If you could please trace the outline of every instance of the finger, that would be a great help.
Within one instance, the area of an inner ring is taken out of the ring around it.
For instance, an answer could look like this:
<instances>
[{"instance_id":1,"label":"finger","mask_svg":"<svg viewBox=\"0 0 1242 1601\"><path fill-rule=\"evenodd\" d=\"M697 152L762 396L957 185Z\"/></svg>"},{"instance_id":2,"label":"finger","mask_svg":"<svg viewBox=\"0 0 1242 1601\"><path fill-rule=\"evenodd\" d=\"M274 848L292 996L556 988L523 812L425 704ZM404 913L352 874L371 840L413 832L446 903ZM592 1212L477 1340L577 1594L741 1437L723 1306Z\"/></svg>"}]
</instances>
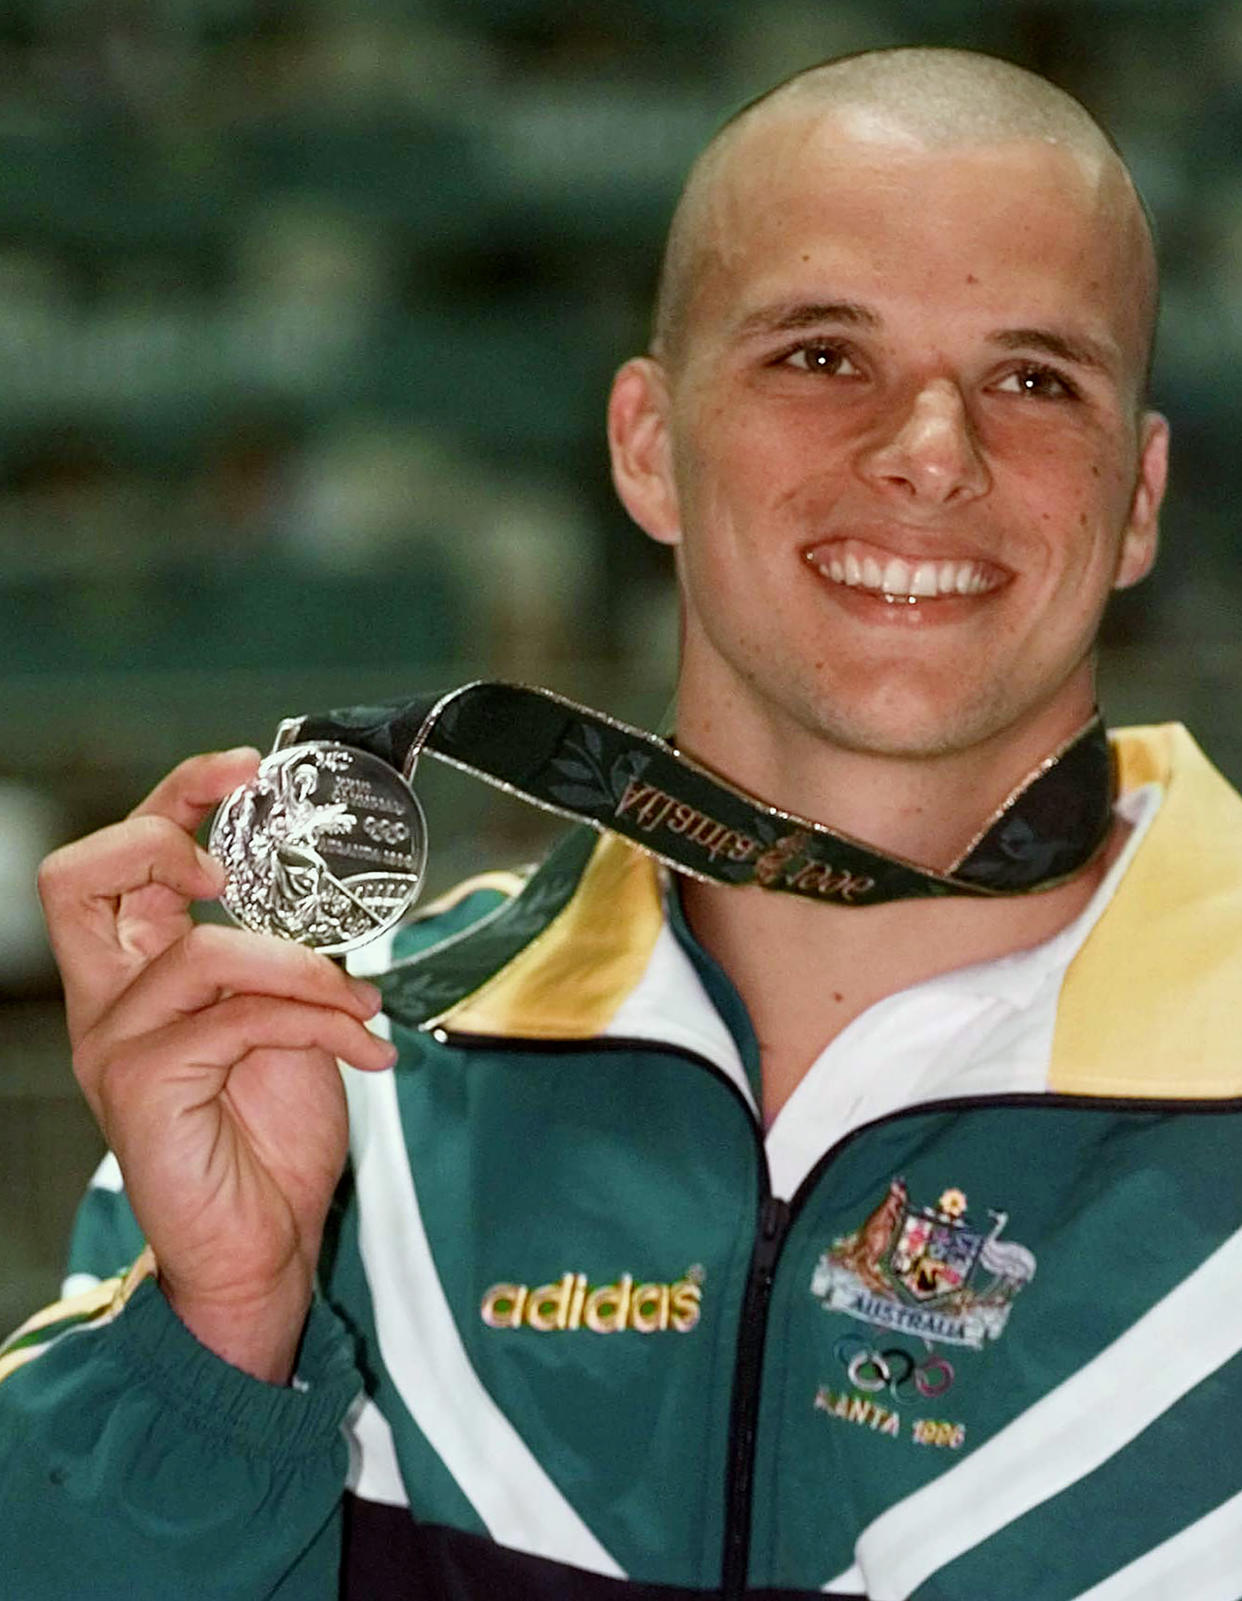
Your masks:
<instances>
[{"instance_id":1,"label":"finger","mask_svg":"<svg viewBox=\"0 0 1242 1601\"><path fill-rule=\"evenodd\" d=\"M396 1048L341 1012L297 1002L247 996L231 998L135 1040L113 1040L107 1052L96 1056L85 1046L75 1060L75 1070L83 1091L113 1149L124 1145L135 1124L148 1129L208 1103L221 1093L231 1070L262 1055L317 1052L365 1072L383 1071L396 1063Z\"/></svg>"},{"instance_id":2,"label":"finger","mask_svg":"<svg viewBox=\"0 0 1242 1601\"><path fill-rule=\"evenodd\" d=\"M224 751L208 753L188 758L169 773L131 813L131 818L153 815L165 817L189 833L194 833L216 804L232 790L252 778L261 758L257 748L243 746Z\"/></svg>"},{"instance_id":3,"label":"finger","mask_svg":"<svg viewBox=\"0 0 1242 1601\"><path fill-rule=\"evenodd\" d=\"M251 1053L265 1050L298 1051L317 1049L366 1072L390 1068L397 1056L393 1044L370 1031L361 1021L333 1008L265 996L237 995L172 1024L150 1036L147 1043L150 1058L161 1057L177 1065L179 1074L199 1068L217 1071L229 1069Z\"/></svg>"},{"instance_id":4,"label":"finger","mask_svg":"<svg viewBox=\"0 0 1242 1601\"><path fill-rule=\"evenodd\" d=\"M373 1017L380 1007L380 992L365 980L353 978L328 958L305 947L267 935L213 925L195 926L149 964L112 1006L103 1022L110 1037L143 1036L177 1017L196 1013L233 994L303 1002L340 1011L360 1021Z\"/></svg>"},{"instance_id":5,"label":"finger","mask_svg":"<svg viewBox=\"0 0 1242 1601\"><path fill-rule=\"evenodd\" d=\"M104 916L111 925L116 901L126 893L153 885L162 886L184 901L217 895L224 884L224 868L173 821L155 814L112 825L52 853L40 866L37 885L54 939L61 933L70 939L77 930L75 918L86 912L89 920ZM99 931L94 920L83 931L97 938Z\"/></svg>"},{"instance_id":6,"label":"finger","mask_svg":"<svg viewBox=\"0 0 1242 1601\"><path fill-rule=\"evenodd\" d=\"M218 894L225 877L223 869L207 852L197 848L190 837L216 802L255 772L260 754L251 747L191 757L171 772L125 820L52 853L40 869L40 891L46 907L110 899L157 882L190 899Z\"/></svg>"},{"instance_id":7,"label":"finger","mask_svg":"<svg viewBox=\"0 0 1242 1601\"><path fill-rule=\"evenodd\" d=\"M81 1082L114 1144L125 1137L110 1126L116 1124L123 1130L128 1108L138 1110L144 1123L160 1115L161 1107L179 1110L203 1104L217 1096L229 1071L255 1052L319 1050L362 1071L380 1071L393 1066L397 1053L391 1043L370 1032L361 1021L335 1009L267 996L239 995L177 1020L136 1040L113 1040L106 1056L92 1062L90 1051L81 1053L85 1060L78 1065Z\"/></svg>"}]
</instances>

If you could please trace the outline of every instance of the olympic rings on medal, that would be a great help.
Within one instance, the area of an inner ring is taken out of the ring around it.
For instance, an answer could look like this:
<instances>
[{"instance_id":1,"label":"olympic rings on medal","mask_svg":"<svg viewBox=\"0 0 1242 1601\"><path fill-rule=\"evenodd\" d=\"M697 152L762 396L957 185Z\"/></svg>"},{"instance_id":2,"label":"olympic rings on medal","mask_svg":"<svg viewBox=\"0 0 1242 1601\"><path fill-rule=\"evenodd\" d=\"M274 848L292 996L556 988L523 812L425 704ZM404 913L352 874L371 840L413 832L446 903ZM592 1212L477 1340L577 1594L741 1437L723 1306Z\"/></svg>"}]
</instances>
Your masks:
<instances>
[{"instance_id":1,"label":"olympic rings on medal","mask_svg":"<svg viewBox=\"0 0 1242 1601\"><path fill-rule=\"evenodd\" d=\"M891 1347L876 1351L860 1336L850 1335L837 1340L834 1355L845 1366L850 1383L858 1390L869 1395L885 1391L899 1404L909 1404L919 1398L930 1401L944 1395L953 1385L955 1374L951 1363L942 1356L932 1355L919 1362L904 1348Z\"/></svg>"}]
</instances>

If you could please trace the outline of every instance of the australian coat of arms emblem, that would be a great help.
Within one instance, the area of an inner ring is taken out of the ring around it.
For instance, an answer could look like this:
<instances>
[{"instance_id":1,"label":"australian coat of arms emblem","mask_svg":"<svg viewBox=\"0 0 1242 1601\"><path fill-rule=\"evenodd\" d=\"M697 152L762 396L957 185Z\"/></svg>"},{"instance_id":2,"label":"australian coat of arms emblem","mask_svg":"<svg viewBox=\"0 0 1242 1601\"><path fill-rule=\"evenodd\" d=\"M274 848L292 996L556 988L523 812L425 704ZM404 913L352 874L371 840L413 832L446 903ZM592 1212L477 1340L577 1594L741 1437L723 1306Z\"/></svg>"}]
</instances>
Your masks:
<instances>
[{"instance_id":1,"label":"australian coat of arms emblem","mask_svg":"<svg viewBox=\"0 0 1242 1601\"><path fill-rule=\"evenodd\" d=\"M838 1311L869 1324L941 1343L980 1349L1003 1332L1016 1293L1033 1278L1037 1262L1028 1248L1002 1237L1009 1215L989 1210L990 1227L976 1227L967 1213L967 1197L960 1189L947 1189L934 1206L912 1204L904 1180L895 1178L886 1195L857 1230L839 1239L819 1258L811 1283L811 1292L822 1299L826 1311Z\"/></svg>"}]
</instances>

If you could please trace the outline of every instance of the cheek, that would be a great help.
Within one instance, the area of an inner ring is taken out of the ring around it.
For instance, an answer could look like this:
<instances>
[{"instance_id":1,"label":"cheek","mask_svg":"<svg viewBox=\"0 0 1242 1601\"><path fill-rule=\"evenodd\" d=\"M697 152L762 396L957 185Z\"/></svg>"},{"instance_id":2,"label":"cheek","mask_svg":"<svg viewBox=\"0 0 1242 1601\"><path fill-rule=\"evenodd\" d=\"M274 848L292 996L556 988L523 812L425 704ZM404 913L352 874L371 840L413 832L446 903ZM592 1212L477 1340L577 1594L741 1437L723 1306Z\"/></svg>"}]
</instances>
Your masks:
<instances>
[{"instance_id":1,"label":"cheek","mask_svg":"<svg viewBox=\"0 0 1242 1601\"><path fill-rule=\"evenodd\" d=\"M1025 505L1027 521L1045 547L1049 563L1063 569L1065 576L1079 574L1103 560L1108 564L1115 560L1130 509L1133 487L1124 465L1118 465L1115 451L1102 448L1089 453L1071 448L1047 453L1023 475L1021 498Z\"/></svg>"},{"instance_id":2,"label":"cheek","mask_svg":"<svg viewBox=\"0 0 1242 1601\"><path fill-rule=\"evenodd\" d=\"M689 539L709 537L716 543L723 537L725 524L740 532L754 525L764 507L772 505L781 494L782 474L771 448L722 410L716 421L705 415L703 424L678 452L676 463L679 499L683 513L683 534Z\"/></svg>"},{"instance_id":3,"label":"cheek","mask_svg":"<svg viewBox=\"0 0 1242 1601\"><path fill-rule=\"evenodd\" d=\"M1114 453L1101 453L1089 465L1088 478L1079 513L1079 525L1084 532L1095 528L1097 542L1110 566L1110 577L1121 552L1122 540L1129 523L1135 489L1134 466L1125 462L1119 462Z\"/></svg>"}]
</instances>

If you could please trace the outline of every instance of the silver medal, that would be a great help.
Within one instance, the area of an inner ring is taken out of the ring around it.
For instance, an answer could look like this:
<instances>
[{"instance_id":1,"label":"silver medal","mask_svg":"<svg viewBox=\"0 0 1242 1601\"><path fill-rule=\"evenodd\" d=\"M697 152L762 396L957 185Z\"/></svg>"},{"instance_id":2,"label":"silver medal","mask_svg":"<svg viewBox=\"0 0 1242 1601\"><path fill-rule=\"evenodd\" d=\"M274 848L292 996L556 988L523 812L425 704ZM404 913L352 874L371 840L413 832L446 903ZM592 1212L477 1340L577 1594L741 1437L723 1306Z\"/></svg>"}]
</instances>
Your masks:
<instances>
[{"instance_id":1,"label":"silver medal","mask_svg":"<svg viewBox=\"0 0 1242 1601\"><path fill-rule=\"evenodd\" d=\"M274 934L333 955L356 949L395 926L416 898L423 879L426 857L426 827L421 807L402 776L378 758L344 745L319 741L274 750L261 763L253 780L231 793L221 804L210 829L209 849L227 869L228 879L221 900L227 911L245 929Z\"/></svg>"}]
</instances>

